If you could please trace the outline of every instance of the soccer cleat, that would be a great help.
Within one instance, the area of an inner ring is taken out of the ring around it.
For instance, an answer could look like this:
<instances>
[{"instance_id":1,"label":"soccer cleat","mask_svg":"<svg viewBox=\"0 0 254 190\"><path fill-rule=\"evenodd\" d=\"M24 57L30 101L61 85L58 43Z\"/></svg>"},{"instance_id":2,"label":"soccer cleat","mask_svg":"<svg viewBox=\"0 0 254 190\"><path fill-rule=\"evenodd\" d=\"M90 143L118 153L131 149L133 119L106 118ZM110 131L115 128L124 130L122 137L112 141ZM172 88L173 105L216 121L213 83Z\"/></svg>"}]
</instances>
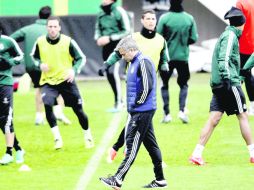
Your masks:
<instances>
[{"instance_id":1,"label":"soccer cleat","mask_svg":"<svg viewBox=\"0 0 254 190\"><path fill-rule=\"evenodd\" d=\"M25 151L23 150L18 150L16 153L16 163L18 163L19 164L24 162L24 157Z\"/></svg>"},{"instance_id":2,"label":"soccer cleat","mask_svg":"<svg viewBox=\"0 0 254 190\"><path fill-rule=\"evenodd\" d=\"M166 114L168 115L164 115L164 117L162 121L160 122L164 123L168 123L172 121L172 118L170 114Z\"/></svg>"},{"instance_id":3,"label":"soccer cleat","mask_svg":"<svg viewBox=\"0 0 254 190\"><path fill-rule=\"evenodd\" d=\"M107 186L111 187L115 190L120 190L120 189L122 185L119 181L118 183L117 180L114 176L109 176L111 177L105 178L103 177L99 178L101 182L105 184Z\"/></svg>"},{"instance_id":4,"label":"soccer cleat","mask_svg":"<svg viewBox=\"0 0 254 190\"><path fill-rule=\"evenodd\" d=\"M181 110L178 114L179 119L184 123L186 124L189 123L189 119L187 115L182 111Z\"/></svg>"},{"instance_id":5,"label":"soccer cleat","mask_svg":"<svg viewBox=\"0 0 254 190\"><path fill-rule=\"evenodd\" d=\"M5 165L9 164L9 163L13 162L13 156L11 156L11 155L6 153L5 155L4 153L4 155L0 161L0 164Z\"/></svg>"},{"instance_id":6,"label":"soccer cleat","mask_svg":"<svg viewBox=\"0 0 254 190\"><path fill-rule=\"evenodd\" d=\"M88 149L95 147L94 146L94 142L92 136L90 132L88 132L84 134L85 147Z\"/></svg>"},{"instance_id":7,"label":"soccer cleat","mask_svg":"<svg viewBox=\"0 0 254 190\"><path fill-rule=\"evenodd\" d=\"M36 115L35 121L35 125L43 125L44 124L44 120L43 115Z\"/></svg>"},{"instance_id":8,"label":"soccer cleat","mask_svg":"<svg viewBox=\"0 0 254 190\"><path fill-rule=\"evenodd\" d=\"M115 148L110 148L108 151L108 155L107 159L108 163L110 163L114 160L117 155L117 151L115 150L113 149Z\"/></svg>"},{"instance_id":9,"label":"soccer cleat","mask_svg":"<svg viewBox=\"0 0 254 190\"><path fill-rule=\"evenodd\" d=\"M63 114L59 114L57 118L57 120L58 120L62 122L66 125L70 125L71 123L71 121L62 113Z\"/></svg>"},{"instance_id":10,"label":"soccer cleat","mask_svg":"<svg viewBox=\"0 0 254 190\"><path fill-rule=\"evenodd\" d=\"M166 180L156 181L158 180L153 180L152 182L147 185L143 186L143 188L167 188L167 184Z\"/></svg>"},{"instance_id":11,"label":"soccer cleat","mask_svg":"<svg viewBox=\"0 0 254 190\"><path fill-rule=\"evenodd\" d=\"M250 157L250 163L254 163L254 157Z\"/></svg>"},{"instance_id":12,"label":"soccer cleat","mask_svg":"<svg viewBox=\"0 0 254 190\"><path fill-rule=\"evenodd\" d=\"M55 144L54 148L57 150L62 148L63 147L63 143L62 139L57 139L55 140Z\"/></svg>"},{"instance_id":13,"label":"soccer cleat","mask_svg":"<svg viewBox=\"0 0 254 190\"><path fill-rule=\"evenodd\" d=\"M195 157L191 156L189 159L190 163L194 164L195 165L200 165L201 166L205 164L203 159L202 158L202 157L197 158L199 157Z\"/></svg>"},{"instance_id":14,"label":"soccer cleat","mask_svg":"<svg viewBox=\"0 0 254 190\"><path fill-rule=\"evenodd\" d=\"M122 102L120 103L115 104L113 108L108 109L107 112L114 113L121 112L123 110L124 106L124 105Z\"/></svg>"}]
</instances>

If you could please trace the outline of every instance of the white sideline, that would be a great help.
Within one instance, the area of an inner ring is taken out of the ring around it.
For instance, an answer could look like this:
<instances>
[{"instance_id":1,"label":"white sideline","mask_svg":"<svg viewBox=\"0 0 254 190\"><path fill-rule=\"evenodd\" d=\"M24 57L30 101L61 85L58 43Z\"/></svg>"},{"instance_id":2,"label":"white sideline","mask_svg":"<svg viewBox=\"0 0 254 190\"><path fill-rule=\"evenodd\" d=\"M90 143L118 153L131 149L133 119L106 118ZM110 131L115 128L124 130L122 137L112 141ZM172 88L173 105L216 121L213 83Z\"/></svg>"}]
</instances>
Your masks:
<instances>
[{"instance_id":1,"label":"white sideline","mask_svg":"<svg viewBox=\"0 0 254 190\"><path fill-rule=\"evenodd\" d=\"M95 152L90 159L87 164L81 176L80 177L75 189L76 190L81 190L88 189L86 188L94 174L101 160L104 153L107 149L108 148L111 141L111 138L114 136L111 134L116 134L116 132L118 128L123 115L124 115L123 112L119 112L121 113L115 113L105 133L97 147L96 151Z\"/></svg>"}]
</instances>

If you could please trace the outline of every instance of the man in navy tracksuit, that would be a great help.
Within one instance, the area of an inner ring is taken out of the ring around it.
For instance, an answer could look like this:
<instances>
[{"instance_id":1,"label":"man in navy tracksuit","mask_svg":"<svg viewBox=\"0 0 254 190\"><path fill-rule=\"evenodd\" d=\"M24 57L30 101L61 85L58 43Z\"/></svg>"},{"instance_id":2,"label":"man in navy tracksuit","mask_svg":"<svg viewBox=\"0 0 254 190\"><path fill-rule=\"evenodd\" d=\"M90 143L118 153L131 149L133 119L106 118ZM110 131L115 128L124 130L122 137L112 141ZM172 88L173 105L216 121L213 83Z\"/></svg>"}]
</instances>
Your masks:
<instances>
[{"instance_id":1,"label":"man in navy tracksuit","mask_svg":"<svg viewBox=\"0 0 254 190\"><path fill-rule=\"evenodd\" d=\"M166 187L167 183L164 177L162 167L162 159L161 152L156 141L152 121L156 108L156 71L153 63L146 57L144 57L138 49L136 43L130 35L119 42L116 48L124 59L130 63L127 76L127 110L131 117L127 128L126 139L126 145L127 149L126 156L122 162L114 176L99 179L106 185L118 190L121 188L124 178L134 161L136 157L142 142L150 155L154 166L155 179L149 184L143 187L145 188Z\"/></svg>"}]
</instances>

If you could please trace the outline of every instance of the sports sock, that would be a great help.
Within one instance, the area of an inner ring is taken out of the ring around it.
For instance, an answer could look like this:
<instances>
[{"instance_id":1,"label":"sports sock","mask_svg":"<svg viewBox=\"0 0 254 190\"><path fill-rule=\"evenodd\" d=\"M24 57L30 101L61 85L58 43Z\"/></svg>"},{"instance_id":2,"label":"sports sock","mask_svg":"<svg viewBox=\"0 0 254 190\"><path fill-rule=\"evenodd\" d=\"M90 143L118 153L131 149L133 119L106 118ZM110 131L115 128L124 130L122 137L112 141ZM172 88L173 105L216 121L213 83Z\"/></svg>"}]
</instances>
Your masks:
<instances>
[{"instance_id":1,"label":"sports sock","mask_svg":"<svg viewBox=\"0 0 254 190\"><path fill-rule=\"evenodd\" d=\"M12 148L14 147L8 147L7 145L6 154L12 155Z\"/></svg>"},{"instance_id":2,"label":"sports sock","mask_svg":"<svg viewBox=\"0 0 254 190\"><path fill-rule=\"evenodd\" d=\"M59 140L63 139L62 138L60 134L58 126L54 126L56 127L51 128L51 130L53 134L55 140L59 139L57 140Z\"/></svg>"},{"instance_id":3,"label":"sports sock","mask_svg":"<svg viewBox=\"0 0 254 190\"><path fill-rule=\"evenodd\" d=\"M249 145L247 146L249 151L250 157L253 157L254 159L254 144Z\"/></svg>"},{"instance_id":4,"label":"sports sock","mask_svg":"<svg viewBox=\"0 0 254 190\"><path fill-rule=\"evenodd\" d=\"M14 148L16 151L21 150L21 147L19 146L19 142L16 137L15 135L14 140Z\"/></svg>"},{"instance_id":5,"label":"sports sock","mask_svg":"<svg viewBox=\"0 0 254 190\"><path fill-rule=\"evenodd\" d=\"M202 157L202 153L204 149L204 146L199 144L197 144L193 152L192 156L195 157L199 158Z\"/></svg>"}]
</instances>

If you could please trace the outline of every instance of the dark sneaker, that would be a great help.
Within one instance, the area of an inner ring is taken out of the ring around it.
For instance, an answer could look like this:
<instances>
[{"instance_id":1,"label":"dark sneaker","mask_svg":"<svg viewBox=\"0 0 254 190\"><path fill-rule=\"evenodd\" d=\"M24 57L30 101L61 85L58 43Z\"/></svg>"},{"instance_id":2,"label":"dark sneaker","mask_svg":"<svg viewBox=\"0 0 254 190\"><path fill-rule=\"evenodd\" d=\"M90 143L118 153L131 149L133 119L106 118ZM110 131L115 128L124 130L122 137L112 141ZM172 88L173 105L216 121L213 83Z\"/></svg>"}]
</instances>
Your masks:
<instances>
[{"instance_id":1,"label":"dark sneaker","mask_svg":"<svg viewBox=\"0 0 254 190\"><path fill-rule=\"evenodd\" d=\"M103 177L99 178L101 182L102 182L106 185L110 187L111 187L116 190L120 190L122 184L121 184L118 182L117 181L115 177L113 176L109 176L111 177L105 178Z\"/></svg>"},{"instance_id":2,"label":"dark sneaker","mask_svg":"<svg viewBox=\"0 0 254 190\"><path fill-rule=\"evenodd\" d=\"M167 188L167 184L166 180L156 181L158 180L154 180L149 184L142 187L145 188Z\"/></svg>"}]
</instances>

